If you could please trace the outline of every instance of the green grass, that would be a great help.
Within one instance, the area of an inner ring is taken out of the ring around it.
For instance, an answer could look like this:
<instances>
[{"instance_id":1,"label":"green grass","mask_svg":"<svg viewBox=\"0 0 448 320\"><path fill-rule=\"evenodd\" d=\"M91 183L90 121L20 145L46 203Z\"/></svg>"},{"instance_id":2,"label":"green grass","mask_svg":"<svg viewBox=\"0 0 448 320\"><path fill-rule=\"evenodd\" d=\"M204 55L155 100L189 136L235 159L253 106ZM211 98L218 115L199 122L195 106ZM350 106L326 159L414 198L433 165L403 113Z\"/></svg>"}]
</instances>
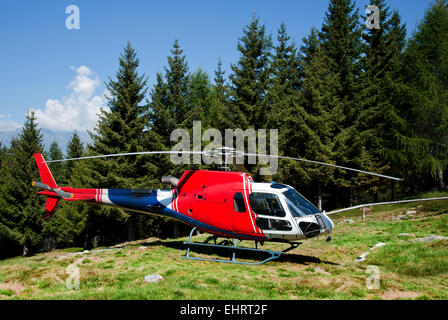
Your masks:
<instances>
[{"instance_id":1,"label":"green grass","mask_svg":"<svg viewBox=\"0 0 448 320\"><path fill-rule=\"evenodd\" d=\"M13 296L11 295L15 294L15 291L14 291L10 289L0 289L0 295L9 296Z\"/></svg>"},{"instance_id":2,"label":"green grass","mask_svg":"<svg viewBox=\"0 0 448 320\"><path fill-rule=\"evenodd\" d=\"M335 223L332 242L326 242L324 238L312 239L284 255L281 259L258 266L241 265L181 259L186 251L182 243L187 238L170 240L149 239L132 243L124 248L97 252L93 251L75 256L66 256L71 252L80 252L81 248L58 250L29 257L19 257L0 261L0 299L234 299L448 299L448 241L435 241L427 243L410 242L408 237L398 235L402 233L409 233L419 237L431 235L448 235L448 201L439 201L377 207L368 212L366 221L362 221L359 210L331 216ZM69 290L66 286L66 268L71 264L76 264L80 272L80 290ZM377 265L380 271L380 289L370 291L366 286L366 268L370 265ZM363 262L355 262L355 258L379 242L387 244L375 250ZM400 221L393 219L408 210L417 210L416 214L407 220ZM163 280L155 283L145 283L144 277L150 274L163 275ZM279 250L285 248L284 244L266 243L263 248ZM208 256L203 252L193 251L191 256ZM349 217L356 222L351 224L342 222ZM205 240L207 235L196 236L196 241ZM242 245L253 246L250 242L243 241ZM137 249L143 244L148 247L144 250Z\"/></svg>"}]
</instances>

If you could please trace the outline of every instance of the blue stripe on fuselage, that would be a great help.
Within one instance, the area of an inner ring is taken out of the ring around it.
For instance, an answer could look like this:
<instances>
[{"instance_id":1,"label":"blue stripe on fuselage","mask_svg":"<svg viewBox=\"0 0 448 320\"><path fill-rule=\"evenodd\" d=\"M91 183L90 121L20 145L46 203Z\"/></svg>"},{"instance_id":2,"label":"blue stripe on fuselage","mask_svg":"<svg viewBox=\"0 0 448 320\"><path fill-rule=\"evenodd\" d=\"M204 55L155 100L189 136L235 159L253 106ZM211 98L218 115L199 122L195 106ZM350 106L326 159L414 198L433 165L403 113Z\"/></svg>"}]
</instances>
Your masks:
<instances>
[{"instance_id":1,"label":"blue stripe on fuselage","mask_svg":"<svg viewBox=\"0 0 448 320\"><path fill-rule=\"evenodd\" d=\"M159 204L157 200L157 190L153 190L147 191L143 190L121 189L108 189L108 196L111 201L118 206L136 210L140 210L152 212L151 208Z\"/></svg>"},{"instance_id":2,"label":"blue stripe on fuselage","mask_svg":"<svg viewBox=\"0 0 448 320\"><path fill-rule=\"evenodd\" d=\"M149 191L143 192L138 192L141 190L123 189L108 189L108 195L110 200L116 205L125 208L152 213L154 213L173 218L180 221L193 226L227 235L230 237L252 238L255 240L264 240L264 237L253 236L236 233L231 231L218 228L209 225L175 211L161 204L157 199L157 190L155 189L150 192Z\"/></svg>"}]
</instances>

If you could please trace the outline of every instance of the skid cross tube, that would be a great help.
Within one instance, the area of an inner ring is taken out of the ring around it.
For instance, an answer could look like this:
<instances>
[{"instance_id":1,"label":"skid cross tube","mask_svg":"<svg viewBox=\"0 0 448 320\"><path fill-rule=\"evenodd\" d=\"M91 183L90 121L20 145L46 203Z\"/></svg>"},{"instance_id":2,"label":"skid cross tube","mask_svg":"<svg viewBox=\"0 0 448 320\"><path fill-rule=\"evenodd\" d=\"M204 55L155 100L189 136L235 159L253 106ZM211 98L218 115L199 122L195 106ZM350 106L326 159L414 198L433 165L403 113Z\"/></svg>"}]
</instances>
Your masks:
<instances>
[{"instance_id":1,"label":"skid cross tube","mask_svg":"<svg viewBox=\"0 0 448 320\"><path fill-rule=\"evenodd\" d=\"M252 248L240 247L237 246L239 241L237 238L232 246L203 243L192 242L191 239L196 227L194 227L190 233L188 242L184 242L187 246L187 250L186 255L181 258L203 261L208 261L230 263L252 265L260 265L272 260L277 259L284 253L289 251L292 249L297 248L300 243L290 243L290 247L282 251L277 251L256 249ZM191 246L218 248L224 249L232 251L232 257L228 260L220 259L206 258L192 257L190 254ZM249 252L266 253L271 256L259 262L253 262L239 261L235 259L236 251L245 252Z\"/></svg>"}]
</instances>

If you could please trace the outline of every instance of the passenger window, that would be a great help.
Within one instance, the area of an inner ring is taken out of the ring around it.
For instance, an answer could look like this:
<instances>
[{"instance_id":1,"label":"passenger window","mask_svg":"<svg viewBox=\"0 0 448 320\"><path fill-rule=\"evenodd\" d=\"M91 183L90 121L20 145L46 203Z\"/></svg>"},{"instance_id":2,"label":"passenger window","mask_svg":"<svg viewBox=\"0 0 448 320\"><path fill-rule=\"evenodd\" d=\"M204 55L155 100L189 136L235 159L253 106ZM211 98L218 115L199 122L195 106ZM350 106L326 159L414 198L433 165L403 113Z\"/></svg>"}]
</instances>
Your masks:
<instances>
[{"instance_id":1,"label":"passenger window","mask_svg":"<svg viewBox=\"0 0 448 320\"><path fill-rule=\"evenodd\" d=\"M278 217L285 217L285 212L281 205L279 198L275 194L261 193L253 193L249 195L250 205L253 211L259 215L273 216Z\"/></svg>"},{"instance_id":2,"label":"passenger window","mask_svg":"<svg viewBox=\"0 0 448 320\"><path fill-rule=\"evenodd\" d=\"M235 211L238 212L246 212L246 208L244 203L244 199L242 193L238 192L239 193L235 193L233 201Z\"/></svg>"},{"instance_id":3,"label":"passenger window","mask_svg":"<svg viewBox=\"0 0 448 320\"><path fill-rule=\"evenodd\" d=\"M284 231L291 231L292 227L289 221L285 220L278 219L258 218L257 217L256 222L257 227L263 230Z\"/></svg>"}]
</instances>

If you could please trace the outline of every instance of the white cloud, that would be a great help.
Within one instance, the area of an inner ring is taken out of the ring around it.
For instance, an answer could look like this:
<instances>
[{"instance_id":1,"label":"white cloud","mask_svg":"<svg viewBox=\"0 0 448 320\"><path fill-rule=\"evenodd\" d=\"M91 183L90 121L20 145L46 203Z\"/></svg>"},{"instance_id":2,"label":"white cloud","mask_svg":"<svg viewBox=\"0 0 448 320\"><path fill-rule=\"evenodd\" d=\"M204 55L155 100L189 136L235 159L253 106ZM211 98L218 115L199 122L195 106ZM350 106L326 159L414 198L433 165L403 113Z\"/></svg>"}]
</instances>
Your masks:
<instances>
[{"instance_id":1,"label":"white cloud","mask_svg":"<svg viewBox=\"0 0 448 320\"><path fill-rule=\"evenodd\" d=\"M44 110L40 109L34 110L37 119L41 127L57 131L70 131L77 130L79 131L92 130L96 124L101 107L105 105L104 93L100 95L94 95L96 90L99 86L100 82L96 74L84 65L77 68L71 67L76 73L75 79L69 84L68 89L72 91L61 99L47 99Z\"/></svg>"},{"instance_id":2,"label":"white cloud","mask_svg":"<svg viewBox=\"0 0 448 320\"><path fill-rule=\"evenodd\" d=\"M5 117L5 115L0 114L0 132L5 131L14 131L21 127L20 125L11 119L10 120L11 116L9 113L7 117Z\"/></svg>"}]
</instances>

